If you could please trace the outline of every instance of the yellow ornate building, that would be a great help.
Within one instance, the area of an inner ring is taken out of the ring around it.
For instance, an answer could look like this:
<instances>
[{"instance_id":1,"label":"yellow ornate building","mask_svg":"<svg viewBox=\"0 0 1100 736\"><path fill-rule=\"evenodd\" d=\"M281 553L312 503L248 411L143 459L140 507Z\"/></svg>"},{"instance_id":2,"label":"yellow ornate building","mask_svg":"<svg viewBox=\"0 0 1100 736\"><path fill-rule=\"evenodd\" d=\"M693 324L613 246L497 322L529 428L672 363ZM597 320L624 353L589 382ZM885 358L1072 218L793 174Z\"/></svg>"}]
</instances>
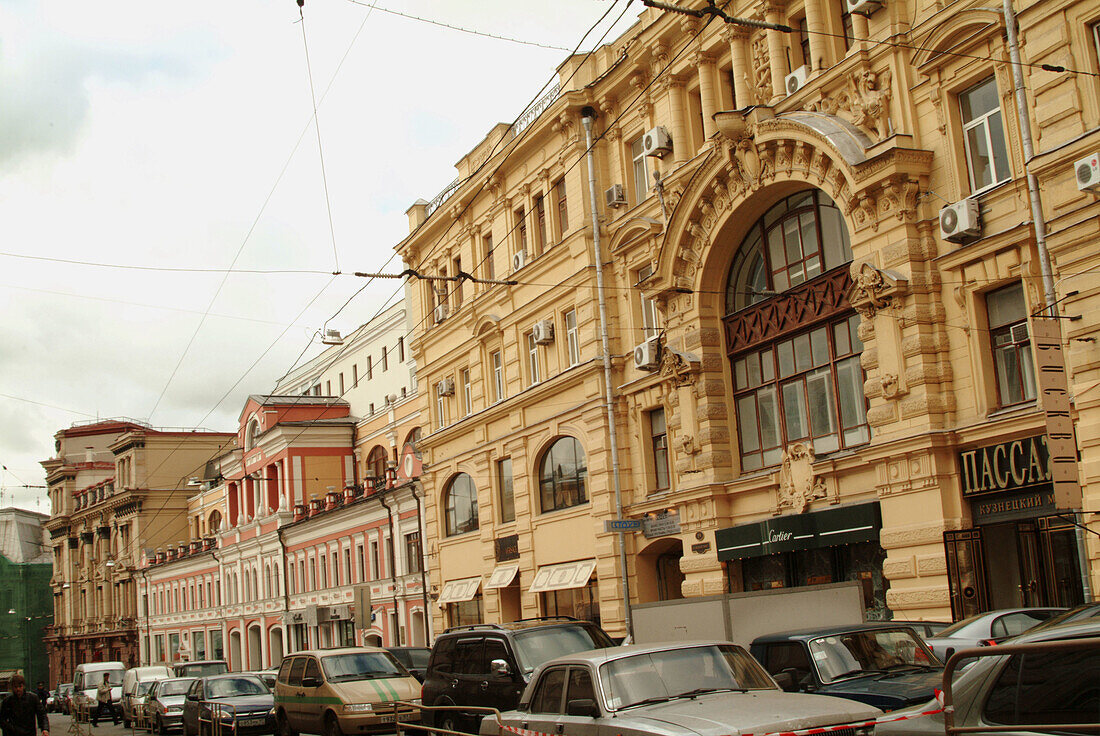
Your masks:
<instances>
[{"instance_id":1,"label":"yellow ornate building","mask_svg":"<svg viewBox=\"0 0 1100 736\"><path fill-rule=\"evenodd\" d=\"M1077 1L1018 4L1021 64L1013 64L1003 14L984 3L793 0L727 5L728 13L771 25L764 29L648 9L617 41L559 66L558 87L511 127L501 124L457 164L459 181L430 204L420 201L409 210L411 233L397 251L423 277L409 307L418 325L413 351L420 387L430 576L441 625L564 613L594 619L623 634L626 616L618 534L605 531L604 520L644 519L643 531L622 535L631 602L860 580L869 616L944 619L1009 605L1070 604L1091 598L1100 581L1097 511L1100 507L1100 351L1095 338L1100 259L1096 245L1100 165L1097 4ZM1081 493L1055 505L1051 457L1032 336L1054 323L1060 330L1077 430ZM1050 268L1046 285L1029 192L1013 72L1021 73ZM1049 286L1064 320L1041 319Z\"/></svg>"}]
</instances>

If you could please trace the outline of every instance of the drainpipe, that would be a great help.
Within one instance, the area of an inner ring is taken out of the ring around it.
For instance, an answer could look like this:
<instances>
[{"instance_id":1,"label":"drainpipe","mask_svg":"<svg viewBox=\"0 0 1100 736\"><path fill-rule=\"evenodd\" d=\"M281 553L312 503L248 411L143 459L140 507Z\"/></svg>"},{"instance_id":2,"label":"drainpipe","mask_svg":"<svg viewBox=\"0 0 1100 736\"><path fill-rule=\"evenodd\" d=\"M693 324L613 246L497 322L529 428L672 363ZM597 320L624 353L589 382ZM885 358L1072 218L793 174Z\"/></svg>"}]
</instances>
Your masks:
<instances>
[{"instance_id":1,"label":"drainpipe","mask_svg":"<svg viewBox=\"0 0 1100 736\"><path fill-rule=\"evenodd\" d=\"M283 637L282 646L284 659L290 652L290 634L286 620L290 612L289 603L289 596L286 546L284 536L284 528L280 526L276 529L280 548L280 558L282 561L282 582L284 606L283 623L282 629Z\"/></svg>"},{"instance_id":2,"label":"drainpipe","mask_svg":"<svg viewBox=\"0 0 1100 736\"><path fill-rule=\"evenodd\" d=\"M427 565L424 549L425 530L423 524L423 514L422 497L417 492L417 485L419 481L412 481L410 489L417 506L417 526L420 533L420 539L418 552L420 557L419 561L421 569L422 598L424 613L423 617L424 639L425 645L430 645L429 610L428 585L426 569Z\"/></svg>"},{"instance_id":3,"label":"drainpipe","mask_svg":"<svg viewBox=\"0 0 1100 736\"><path fill-rule=\"evenodd\" d=\"M612 388L612 365L607 327L607 313L600 242L600 228L592 130L595 112L590 106L582 109L582 121L586 138L586 151L593 233L593 247L596 273L605 392L605 405L609 431L609 441L612 464L612 472L617 518L622 518L623 510L617 437ZM628 636L632 638L633 630L624 532L618 534L620 566L624 605L624 621Z\"/></svg>"},{"instance_id":4,"label":"drainpipe","mask_svg":"<svg viewBox=\"0 0 1100 736\"><path fill-rule=\"evenodd\" d=\"M395 535L395 528L391 508L386 502L384 494L386 489L379 492L379 501L386 510L389 524L392 552L390 562L393 587L393 597L394 611L397 618L397 624L395 627L394 636L395 646L401 646L400 626L401 614L398 604L397 589L397 575L396 566L397 547Z\"/></svg>"}]
</instances>

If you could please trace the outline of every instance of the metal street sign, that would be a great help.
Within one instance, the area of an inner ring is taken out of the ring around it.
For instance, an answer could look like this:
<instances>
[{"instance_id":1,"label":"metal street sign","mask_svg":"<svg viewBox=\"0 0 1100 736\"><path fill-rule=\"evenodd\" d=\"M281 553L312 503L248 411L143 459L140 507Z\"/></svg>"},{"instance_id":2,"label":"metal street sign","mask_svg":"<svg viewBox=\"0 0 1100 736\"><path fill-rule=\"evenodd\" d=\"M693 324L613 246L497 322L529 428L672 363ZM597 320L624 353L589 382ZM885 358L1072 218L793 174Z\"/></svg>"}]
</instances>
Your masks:
<instances>
[{"instance_id":1,"label":"metal street sign","mask_svg":"<svg viewBox=\"0 0 1100 736\"><path fill-rule=\"evenodd\" d=\"M604 521L604 527L605 533L610 532L637 532L642 530L644 522L640 519L613 519Z\"/></svg>"}]
</instances>

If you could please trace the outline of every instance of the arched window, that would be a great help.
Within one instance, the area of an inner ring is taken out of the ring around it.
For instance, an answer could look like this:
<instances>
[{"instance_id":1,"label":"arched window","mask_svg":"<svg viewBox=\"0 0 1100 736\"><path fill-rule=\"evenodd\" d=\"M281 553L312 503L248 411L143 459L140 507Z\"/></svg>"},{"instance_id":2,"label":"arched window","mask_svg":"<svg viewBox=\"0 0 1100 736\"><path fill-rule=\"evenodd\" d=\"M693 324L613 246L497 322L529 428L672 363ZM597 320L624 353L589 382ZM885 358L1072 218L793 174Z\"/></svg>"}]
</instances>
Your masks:
<instances>
[{"instance_id":1,"label":"arched window","mask_svg":"<svg viewBox=\"0 0 1100 736\"><path fill-rule=\"evenodd\" d=\"M727 283L725 312L729 314L812 279L821 274L851 261L852 257L849 235L840 212L831 198L820 190L808 190L785 198L774 205L751 227L743 239L730 266Z\"/></svg>"},{"instance_id":2,"label":"arched window","mask_svg":"<svg viewBox=\"0 0 1100 736\"><path fill-rule=\"evenodd\" d=\"M413 428L408 434L405 440L405 446L412 446L414 451L418 451L418 444L421 438L421 430L419 426Z\"/></svg>"},{"instance_id":3,"label":"arched window","mask_svg":"<svg viewBox=\"0 0 1100 736\"><path fill-rule=\"evenodd\" d=\"M220 531L222 516L219 510L215 510L211 512L208 521L208 532L211 534L215 534Z\"/></svg>"},{"instance_id":4,"label":"arched window","mask_svg":"<svg viewBox=\"0 0 1100 736\"><path fill-rule=\"evenodd\" d=\"M587 473L585 453L579 442L573 437L563 437L556 440L543 456L540 468L540 507L542 512L546 512L587 503L586 487Z\"/></svg>"},{"instance_id":5,"label":"arched window","mask_svg":"<svg viewBox=\"0 0 1100 736\"><path fill-rule=\"evenodd\" d=\"M256 440L260 432L260 425L257 418L252 418L247 425L245 437L245 449L248 450L252 449L255 445Z\"/></svg>"},{"instance_id":6,"label":"arched window","mask_svg":"<svg viewBox=\"0 0 1100 736\"><path fill-rule=\"evenodd\" d=\"M385 481L386 463L388 459L388 455L386 449L380 445L376 445L372 449L368 456L366 466L366 475L370 479L368 482L372 488L379 488L383 486Z\"/></svg>"},{"instance_id":7,"label":"arched window","mask_svg":"<svg viewBox=\"0 0 1100 736\"><path fill-rule=\"evenodd\" d=\"M454 477L449 484L444 494L444 499L446 536L454 536L479 529L478 509L476 489L470 476L463 473Z\"/></svg>"}]
</instances>

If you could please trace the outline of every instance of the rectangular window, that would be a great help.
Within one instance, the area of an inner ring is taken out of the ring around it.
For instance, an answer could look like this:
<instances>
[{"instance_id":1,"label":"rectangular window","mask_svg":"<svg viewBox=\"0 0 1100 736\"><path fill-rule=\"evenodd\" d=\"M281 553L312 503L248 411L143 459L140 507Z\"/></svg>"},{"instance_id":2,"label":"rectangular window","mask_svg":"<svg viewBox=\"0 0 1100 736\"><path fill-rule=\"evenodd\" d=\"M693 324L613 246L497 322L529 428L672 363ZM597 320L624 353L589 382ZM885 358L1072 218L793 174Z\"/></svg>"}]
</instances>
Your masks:
<instances>
[{"instance_id":1,"label":"rectangular window","mask_svg":"<svg viewBox=\"0 0 1100 736\"><path fill-rule=\"evenodd\" d=\"M373 373L372 360L371 356L367 356L366 361L366 365L367 381L371 380Z\"/></svg>"},{"instance_id":2,"label":"rectangular window","mask_svg":"<svg viewBox=\"0 0 1100 736\"><path fill-rule=\"evenodd\" d=\"M372 580L377 580L381 577L380 573L379 556L379 549L377 541L370 541L371 566Z\"/></svg>"},{"instance_id":3,"label":"rectangular window","mask_svg":"<svg viewBox=\"0 0 1100 736\"><path fill-rule=\"evenodd\" d=\"M571 310L565 313L564 318L566 329L567 345L569 364L571 366L580 364L579 332L578 327L576 310Z\"/></svg>"},{"instance_id":4,"label":"rectangular window","mask_svg":"<svg viewBox=\"0 0 1100 736\"><path fill-rule=\"evenodd\" d=\"M663 491L669 488L670 477L668 457L667 431L666 426L665 412L662 407L649 412L649 417L651 436L651 447L655 476L654 491Z\"/></svg>"},{"instance_id":5,"label":"rectangular window","mask_svg":"<svg viewBox=\"0 0 1100 736\"><path fill-rule=\"evenodd\" d=\"M386 537L385 540L387 577L393 577L396 573L396 560L394 550L394 541L392 537Z\"/></svg>"},{"instance_id":6,"label":"rectangular window","mask_svg":"<svg viewBox=\"0 0 1100 736\"><path fill-rule=\"evenodd\" d=\"M648 265L637 271L639 293L640 297L643 333L643 339L649 339L657 336L659 329L659 319L655 300L647 298L641 290L643 283L653 275L653 267Z\"/></svg>"},{"instance_id":7,"label":"rectangular window","mask_svg":"<svg viewBox=\"0 0 1100 736\"><path fill-rule=\"evenodd\" d=\"M422 562L420 536L420 532L413 532L405 535L406 565L406 573L419 573L422 569Z\"/></svg>"},{"instance_id":8,"label":"rectangular window","mask_svg":"<svg viewBox=\"0 0 1100 736\"><path fill-rule=\"evenodd\" d=\"M387 347L383 345L381 355L381 361L382 371L384 372L388 370L388 362Z\"/></svg>"},{"instance_id":9,"label":"rectangular window","mask_svg":"<svg viewBox=\"0 0 1100 736\"><path fill-rule=\"evenodd\" d=\"M341 585L341 581L340 574L338 554L335 550L331 554L331 568L332 586L337 587Z\"/></svg>"},{"instance_id":10,"label":"rectangular window","mask_svg":"<svg viewBox=\"0 0 1100 736\"><path fill-rule=\"evenodd\" d=\"M309 586L308 591L311 592L317 590L316 560L312 556L309 560Z\"/></svg>"},{"instance_id":11,"label":"rectangular window","mask_svg":"<svg viewBox=\"0 0 1100 736\"><path fill-rule=\"evenodd\" d=\"M352 369L352 387L355 388L358 386L359 379L358 376L358 371L357 364L353 364Z\"/></svg>"},{"instance_id":12,"label":"rectangular window","mask_svg":"<svg viewBox=\"0 0 1100 736\"><path fill-rule=\"evenodd\" d=\"M536 247L537 253L541 253L545 251L548 242L547 237L546 209L543 195L539 194L535 199L534 203L537 225L537 240Z\"/></svg>"},{"instance_id":13,"label":"rectangular window","mask_svg":"<svg viewBox=\"0 0 1100 736\"><path fill-rule=\"evenodd\" d=\"M366 581L366 573L365 550L364 546L361 544L357 546L356 554L357 558L357 567L358 575L357 582L361 583Z\"/></svg>"},{"instance_id":14,"label":"rectangular window","mask_svg":"<svg viewBox=\"0 0 1100 736\"><path fill-rule=\"evenodd\" d=\"M533 333L527 333L525 337L527 346L528 358L529 384L533 385L541 381L539 367L538 345L535 340Z\"/></svg>"},{"instance_id":15,"label":"rectangular window","mask_svg":"<svg viewBox=\"0 0 1100 736\"><path fill-rule=\"evenodd\" d=\"M512 462L510 458L505 458L497 462L500 495L501 523L511 522L515 520L515 514L513 484Z\"/></svg>"},{"instance_id":16,"label":"rectangular window","mask_svg":"<svg viewBox=\"0 0 1100 736\"><path fill-rule=\"evenodd\" d=\"M345 392L344 374L341 372L338 376L338 381L340 396L343 396Z\"/></svg>"},{"instance_id":17,"label":"rectangular window","mask_svg":"<svg viewBox=\"0 0 1100 736\"><path fill-rule=\"evenodd\" d=\"M554 184L554 190L557 203L559 223L559 231L558 235L559 239L563 239L568 230L568 211L566 190L564 178Z\"/></svg>"},{"instance_id":18,"label":"rectangular window","mask_svg":"<svg viewBox=\"0 0 1100 736\"><path fill-rule=\"evenodd\" d=\"M164 647L164 635L158 634L154 636L154 651L152 661L170 661L168 657L165 656Z\"/></svg>"},{"instance_id":19,"label":"rectangular window","mask_svg":"<svg viewBox=\"0 0 1100 736\"><path fill-rule=\"evenodd\" d=\"M199 630L194 630L191 634L194 656L196 660L202 660L206 659L206 640L205 631Z\"/></svg>"},{"instance_id":20,"label":"rectangular window","mask_svg":"<svg viewBox=\"0 0 1100 736\"><path fill-rule=\"evenodd\" d=\"M444 392L443 381L435 385L437 408L437 425L439 429L448 426L447 403L447 398Z\"/></svg>"},{"instance_id":21,"label":"rectangular window","mask_svg":"<svg viewBox=\"0 0 1100 736\"><path fill-rule=\"evenodd\" d=\"M485 256L485 278L488 280L495 280L496 276L495 267L495 255L492 233L487 233L483 238L483 245Z\"/></svg>"},{"instance_id":22,"label":"rectangular window","mask_svg":"<svg viewBox=\"0 0 1100 736\"><path fill-rule=\"evenodd\" d=\"M1010 173L1002 116L995 78L991 76L975 86L959 94L958 98L962 118L966 156L972 192L977 192L1009 179Z\"/></svg>"},{"instance_id":23,"label":"rectangular window","mask_svg":"<svg viewBox=\"0 0 1100 736\"><path fill-rule=\"evenodd\" d=\"M1000 405L1007 406L1034 400L1036 396L1035 373L1030 345L1026 304L1021 283L1016 284L988 293L986 300L994 365Z\"/></svg>"},{"instance_id":24,"label":"rectangular window","mask_svg":"<svg viewBox=\"0 0 1100 736\"><path fill-rule=\"evenodd\" d=\"M332 396L331 383L331 381L326 380L325 385L325 395L328 396Z\"/></svg>"},{"instance_id":25,"label":"rectangular window","mask_svg":"<svg viewBox=\"0 0 1100 736\"><path fill-rule=\"evenodd\" d=\"M493 376L494 394L494 402L502 401L505 397L505 389L504 372L502 358L502 354L500 350L492 352L491 359Z\"/></svg>"},{"instance_id":26,"label":"rectangular window","mask_svg":"<svg viewBox=\"0 0 1100 736\"><path fill-rule=\"evenodd\" d=\"M343 559L345 575L346 579L344 584L352 584L351 552L350 548L345 548L343 551Z\"/></svg>"},{"instance_id":27,"label":"rectangular window","mask_svg":"<svg viewBox=\"0 0 1100 736\"><path fill-rule=\"evenodd\" d=\"M811 67L813 66L810 45L807 19L804 16L797 21L798 44L800 49L802 64Z\"/></svg>"},{"instance_id":28,"label":"rectangular window","mask_svg":"<svg viewBox=\"0 0 1100 736\"><path fill-rule=\"evenodd\" d=\"M635 199L635 204L640 204L648 198L650 173L648 167L648 159L644 152L644 135L631 142L631 156L633 164L633 180Z\"/></svg>"},{"instance_id":29,"label":"rectangular window","mask_svg":"<svg viewBox=\"0 0 1100 736\"><path fill-rule=\"evenodd\" d=\"M294 562L288 562L288 579L289 593L294 594L300 592L297 587L296 570L296 566Z\"/></svg>"},{"instance_id":30,"label":"rectangular window","mask_svg":"<svg viewBox=\"0 0 1100 736\"><path fill-rule=\"evenodd\" d=\"M469 369L463 369L460 373L460 377L463 400L463 406L464 416L468 416L473 413L472 402L472 392L470 374Z\"/></svg>"},{"instance_id":31,"label":"rectangular window","mask_svg":"<svg viewBox=\"0 0 1100 736\"><path fill-rule=\"evenodd\" d=\"M398 357L399 363L405 363L405 352L403 340L403 336L399 336L397 342L398 353Z\"/></svg>"},{"instance_id":32,"label":"rectangular window","mask_svg":"<svg viewBox=\"0 0 1100 736\"><path fill-rule=\"evenodd\" d=\"M527 252L527 228L524 209L522 207L515 210L514 214L516 223L516 228L518 243L517 252Z\"/></svg>"},{"instance_id":33,"label":"rectangular window","mask_svg":"<svg viewBox=\"0 0 1100 736\"><path fill-rule=\"evenodd\" d=\"M322 588L328 588L330 585L327 566L327 560L325 554L319 554L320 572L320 582Z\"/></svg>"}]
</instances>

